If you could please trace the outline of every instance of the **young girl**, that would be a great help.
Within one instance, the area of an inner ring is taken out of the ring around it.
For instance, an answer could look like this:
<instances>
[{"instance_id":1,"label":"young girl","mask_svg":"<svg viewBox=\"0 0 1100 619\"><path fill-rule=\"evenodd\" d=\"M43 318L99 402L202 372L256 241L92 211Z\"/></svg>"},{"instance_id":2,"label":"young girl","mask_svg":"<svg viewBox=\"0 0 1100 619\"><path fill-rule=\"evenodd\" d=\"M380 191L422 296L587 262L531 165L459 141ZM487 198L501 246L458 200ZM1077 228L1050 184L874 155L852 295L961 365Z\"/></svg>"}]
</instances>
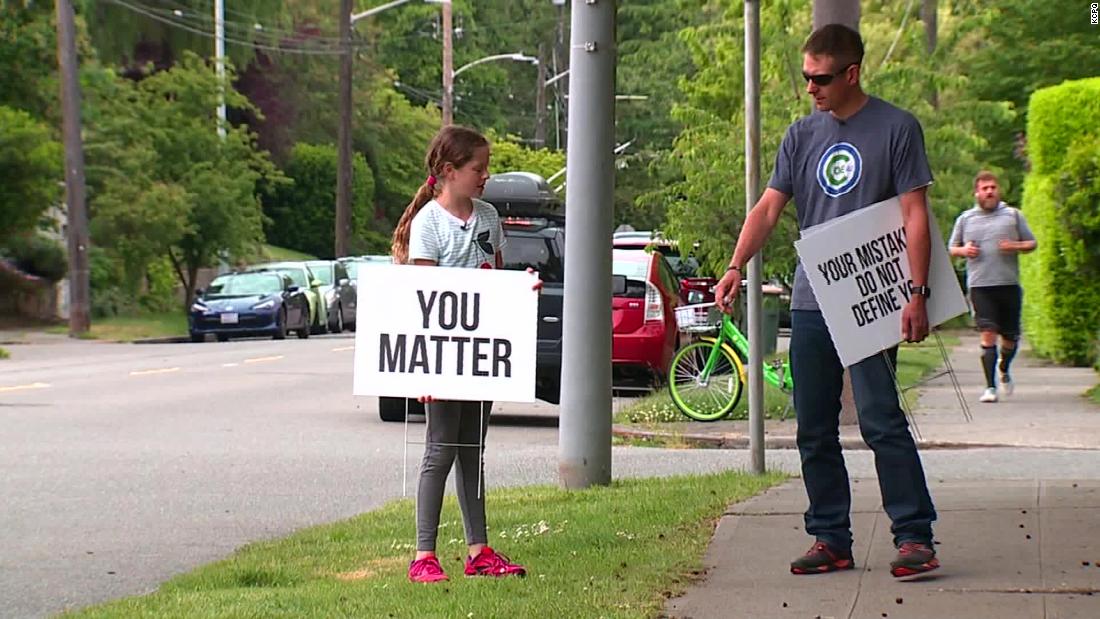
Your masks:
<instances>
[{"instance_id":1,"label":"young girl","mask_svg":"<svg viewBox=\"0 0 1100 619\"><path fill-rule=\"evenodd\" d=\"M505 241L498 214L493 206L478 199L488 178L490 147L488 141L475 130L459 126L449 126L442 129L431 142L426 158L428 177L402 216L394 232L392 252L395 263L464 268L500 268L503 264L501 249ZM476 401L442 401L426 396L418 399L425 403L427 422L425 452L420 470L417 491L417 552L407 575L413 582L435 582L448 579L434 553L445 484L453 462L456 469L456 491L464 522L468 554L465 564L465 575L525 575L526 570L488 547L483 484L479 487L481 456L477 447L484 439L492 403Z\"/></svg>"}]
</instances>

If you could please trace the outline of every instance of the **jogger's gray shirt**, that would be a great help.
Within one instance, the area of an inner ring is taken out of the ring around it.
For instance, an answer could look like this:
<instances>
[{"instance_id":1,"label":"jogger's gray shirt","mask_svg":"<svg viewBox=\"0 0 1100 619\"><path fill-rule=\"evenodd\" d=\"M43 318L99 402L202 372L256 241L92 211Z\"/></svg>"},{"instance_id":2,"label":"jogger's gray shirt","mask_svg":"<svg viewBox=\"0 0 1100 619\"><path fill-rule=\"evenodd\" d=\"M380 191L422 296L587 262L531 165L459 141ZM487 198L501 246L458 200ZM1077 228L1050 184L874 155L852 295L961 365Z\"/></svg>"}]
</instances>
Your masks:
<instances>
[{"instance_id":1,"label":"jogger's gray shirt","mask_svg":"<svg viewBox=\"0 0 1100 619\"><path fill-rule=\"evenodd\" d=\"M1009 285L1019 285L1018 252L1001 252L998 247L1001 240L1020 241L1036 241L1035 237L1028 225L1026 219L1019 210L1001 202L994 210L986 211L977 205L961 214L956 220L950 241L950 247L960 247L974 242L979 248L979 257L967 259L967 288Z\"/></svg>"},{"instance_id":2,"label":"jogger's gray shirt","mask_svg":"<svg viewBox=\"0 0 1100 619\"><path fill-rule=\"evenodd\" d=\"M828 112L816 112L800 119L789 127L777 153L775 169L768 186L793 198L796 204L799 229L803 230L879 202L930 184L933 178L926 156L921 126L912 114L875 97L870 97L865 105L851 117L841 121ZM791 308L797 310L819 310L808 278L799 262L792 294Z\"/></svg>"}]
</instances>

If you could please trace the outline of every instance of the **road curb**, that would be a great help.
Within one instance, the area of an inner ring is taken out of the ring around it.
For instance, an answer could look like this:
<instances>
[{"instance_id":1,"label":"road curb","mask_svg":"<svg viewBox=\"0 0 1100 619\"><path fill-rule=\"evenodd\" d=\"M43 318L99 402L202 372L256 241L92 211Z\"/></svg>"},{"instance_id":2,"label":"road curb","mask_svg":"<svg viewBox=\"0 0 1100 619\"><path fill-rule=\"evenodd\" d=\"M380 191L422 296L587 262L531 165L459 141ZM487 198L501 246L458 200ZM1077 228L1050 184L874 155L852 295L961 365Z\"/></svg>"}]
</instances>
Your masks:
<instances>
[{"instance_id":1,"label":"road curb","mask_svg":"<svg viewBox=\"0 0 1100 619\"><path fill-rule=\"evenodd\" d=\"M183 343L187 343L191 341L190 336L172 336L174 337L151 338L134 340L130 343L137 344L160 344Z\"/></svg>"},{"instance_id":2,"label":"road curb","mask_svg":"<svg viewBox=\"0 0 1100 619\"><path fill-rule=\"evenodd\" d=\"M750 438L747 434L729 433L718 435L708 434L665 432L635 429L614 424L612 431L612 435L620 438L656 441L672 441L685 444L691 447L705 449L745 449L749 448ZM1058 449L1069 449L1088 450L1083 447L1022 445L988 442L969 442L918 440L916 442L920 450L951 450L1007 448ZM797 449L795 436L784 436L765 436L765 449ZM843 450L870 450L865 442L858 438L841 438L840 443Z\"/></svg>"}]
</instances>

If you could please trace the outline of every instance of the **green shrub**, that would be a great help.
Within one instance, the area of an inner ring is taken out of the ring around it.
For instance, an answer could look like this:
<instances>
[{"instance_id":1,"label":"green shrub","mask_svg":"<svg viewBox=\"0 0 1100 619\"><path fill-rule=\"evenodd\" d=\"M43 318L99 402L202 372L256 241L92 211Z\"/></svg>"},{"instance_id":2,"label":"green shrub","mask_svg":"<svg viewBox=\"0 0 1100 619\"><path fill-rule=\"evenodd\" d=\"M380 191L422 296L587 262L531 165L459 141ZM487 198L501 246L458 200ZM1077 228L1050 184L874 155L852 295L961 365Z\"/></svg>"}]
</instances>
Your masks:
<instances>
[{"instance_id":1,"label":"green shrub","mask_svg":"<svg viewBox=\"0 0 1100 619\"><path fill-rule=\"evenodd\" d=\"M1021 259L1021 276L1026 295L1023 309L1024 329L1037 352L1058 362L1084 365L1098 362L1098 342L1100 338L1100 222L1100 78L1090 78L1036 91L1031 98L1028 120L1028 146L1032 167L1024 186L1023 209L1038 240L1038 248L1034 255Z\"/></svg>"},{"instance_id":2,"label":"green shrub","mask_svg":"<svg viewBox=\"0 0 1100 619\"><path fill-rule=\"evenodd\" d=\"M38 234L14 235L7 241L5 253L15 264L23 272L40 277L54 283L66 276L68 265L65 249L58 242L48 237Z\"/></svg>"},{"instance_id":3,"label":"green shrub","mask_svg":"<svg viewBox=\"0 0 1100 619\"><path fill-rule=\"evenodd\" d=\"M104 248L93 246L89 252L89 279L91 303L91 313L94 318L102 318L137 312L139 307L136 298L121 284L124 280L124 271L119 260L114 257Z\"/></svg>"},{"instance_id":4,"label":"green shrub","mask_svg":"<svg viewBox=\"0 0 1100 619\"><path fill-rule=\"evenodd\" d=\"M1028 107L1028 123L1027 127L1028 153L1032 173L1045 174L1054 174L1060 169L1072 143L1083 136L1100 134L1100 77L1065 82L1060 85L1035 91L1031 97Z\"/></svg>"}]
</instances>

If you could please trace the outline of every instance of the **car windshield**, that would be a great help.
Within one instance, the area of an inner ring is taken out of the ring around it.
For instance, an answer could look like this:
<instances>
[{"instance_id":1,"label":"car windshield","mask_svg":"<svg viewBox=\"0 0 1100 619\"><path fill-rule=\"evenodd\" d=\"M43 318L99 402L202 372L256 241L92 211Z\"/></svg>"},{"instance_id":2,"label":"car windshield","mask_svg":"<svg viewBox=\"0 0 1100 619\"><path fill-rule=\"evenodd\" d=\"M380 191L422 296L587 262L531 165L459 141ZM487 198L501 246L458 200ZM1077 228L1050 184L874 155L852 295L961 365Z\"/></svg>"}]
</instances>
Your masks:
<instances>
[{"instance_id":1,"label":"car windshield","mask_svg":"<svg viewBox=\"0 0 1100 619\"><path fill-rule=\"evenodd\" d=\"M648 260L644 261L630 260L614 260L612 267L612 275L620 275L633 280L645 281L648 273Z\"/></svg>"},{"instance_id":2,"label":"car windshield","mask_svg":"<svg viewBox=\"0 0 1100 619\"><path fill-rule=\"evenodd\" d=\"M277 272L285 275L291 279L292 283L300 288L305 289L310 287L306 273L306 271L302 268L278 268Z\"/></svg>"},{"instance_id":3,"label":"car windshield","mask_svg":"<svg viewBox=\"0 0 1100 619\"><path fill-rule=\"evenodd\" d=\"M310 262L308 265L313 274L323 285L330 286L334 283L333 269L331 264L322 262Z\"/></svg>"},{"instance_id":4,"label":"car windshield","mask_svg":"<svg viewBox=\"0 0 1100 619\"><path fill-rule=\"evenodd\" d=\"M666 254L666 258L674 273L679 277L694 277L698 274L699 268L699 263L693 256L683 257L679 255L673 256Z\"/></svg>"},{"instance_id":5,"label":"car windshield","mask_svg":"<svg viewBox=\"0 0 1100 619\"><path fill-rule=\"evenodd\" d=\"M510 270L524 270L529 267L539 272L539 277L543 282L552 283L562 283L564 268L559 256L552 249L553 239L548 237L534 236L508 235L508 241L501 250L505 269Z\"/></svg>"},{"instance_id":6,"label":"car windshield","mask_svg":"<svg viewBox=\"0 0 1100 619\"><path fill-rule=\"evenodd\" d=\"M357 279L359 262L354 261L348 261L343 263L351 281L355 281Z\"/></svg>"},{"instance_id":7,"label":"car windshield","mask_svg":"<svg viewBox=\"0 0 1100 619\"><path fill-rule=\"evenodd\" d=\"M220 276L208 286L207 296L241 296L264 295L276 293L282 290L282 280L280 276L274 273L246 273Z\"/></svg>"}]
</instances>

